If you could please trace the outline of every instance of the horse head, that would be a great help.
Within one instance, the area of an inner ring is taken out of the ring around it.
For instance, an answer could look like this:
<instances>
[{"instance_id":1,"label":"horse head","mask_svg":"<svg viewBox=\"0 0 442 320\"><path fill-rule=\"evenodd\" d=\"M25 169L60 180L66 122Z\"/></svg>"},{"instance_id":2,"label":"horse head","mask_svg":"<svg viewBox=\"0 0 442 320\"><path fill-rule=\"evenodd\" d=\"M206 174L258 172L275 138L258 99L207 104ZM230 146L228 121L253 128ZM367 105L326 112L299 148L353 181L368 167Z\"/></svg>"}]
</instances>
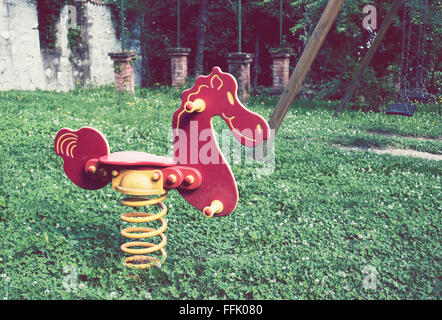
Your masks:
<instances>
[{"instance_id":1,"label":"horse head","mask_svg":"<svg viewBox=\"0 0 442 320\"><path fill-rule=\"evenodd\" d=\"M227 124L233 135L242 145L249 147L254 147L260 144L270 136L270 130L266 121L259 115L246 108L238 98L237 93L238 86L236 80L231 74L222 72L219 67L214 67L208 76L201 76L196 79L194 86L190 89L183 92L182 97L182 103L180 107L176 112L177 118L177 127L179 127L179 122L185 113L188 119L196 121L207 119L211 121L214 116L221 116Z\"/></svg>"},{"instance_id":2,"label":"horse head","mask_svg":"<svg viewBox=\"0 0 442 320\"><path fill-rule=\"evenodd\" d=\"M259 115L247 109L239 100L237 94L238 85L234 77L227 73L222 72L219 67L214 67L211 73L207 76L198 76L193 87L183 92L181 106L174 112L172 126L174 134L174 159L178 164L192 167L201 173L203 183L197 190L178 190L187 201L200 210L206 213L205 208L211 203L222 203L222 209L215 215L220 216L226 215L233 211L237 204L238 194L236 183L232 171L224 159L214 136L212 122L214 116L220 116L227 124L234 137L243 145L249 147L255 147L270 137L270 129L266 121Z\"/></svg>"}]
</instances>

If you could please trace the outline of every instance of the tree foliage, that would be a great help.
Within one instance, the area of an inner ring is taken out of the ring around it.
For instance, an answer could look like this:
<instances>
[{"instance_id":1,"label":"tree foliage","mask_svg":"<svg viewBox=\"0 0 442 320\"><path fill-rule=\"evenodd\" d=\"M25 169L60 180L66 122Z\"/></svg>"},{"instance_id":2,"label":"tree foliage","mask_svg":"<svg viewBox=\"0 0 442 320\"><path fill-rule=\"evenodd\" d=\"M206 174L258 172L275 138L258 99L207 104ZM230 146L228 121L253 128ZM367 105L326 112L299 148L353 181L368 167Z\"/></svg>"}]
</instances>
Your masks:
<instances>
[{"instance_id":1,"label":"tree foliage","mask_svg":"<svg viewBox=\"0 0 442 320\"><path fill-rule=\"evenodd\" d=\"M268 50L282 45L291 47L294 51L290 64L293 69L322 14L328 1L324 0L282 0L283 42L280 44L280 0L242 0L242 51L256 54L252 70L252 78L256 78L255 85L271 86L271 58ZM380 26L391 5L391 1L373 0L360 1L345 1L336 21L333 25L308 75L303 91L303 95L332 100L342 98L346 85L365 54L370 34L361 26L364 17L363 7L369 3L377 8L377 25ZM170 61L165 49L177 46L177 0L125 0L125 15L126 33L129 38L140 40L144 67L143 84L147 86L158 82L167 84L170 80ZM387 33L362 81L356 97L374 105L394 97L398 80L399 67L401 63L401 9ZM215 64L227 70L225 53L238 51L238 0L209 0L207 32L204 50L203 73L208 73ZM441 83L441 44L442 22L440 1L429 0L429 18L425 42L425 78L428 89L434 93L439 90ZM192 48L189 65L193 69L199 29L198 18L201 1L193 0L181 0L180 18L181 22L181 46ZM418 27L422 21L419 17L419 0L408 0L413 12L412 17L413 31L411 35L411 44L418 43ZM119 14L121 0L104 0L112 5L119 35L121 30ZM417 51L413 45L410 54L411 67L416 71Z\"/></svg>"},{"instance_id":2,"label":"tree foliage","mask_svg":"<svg viewBox=\"0 0 442 320\"><path fill-rule=\"evenodd\" d=\"M56 23L58 22L61 9L67 4L68 0L35 0L37 6L38 14L39 31L40 43L41 48L50 50L55 49L56 43Z\"/></svg>"}]
</instances>

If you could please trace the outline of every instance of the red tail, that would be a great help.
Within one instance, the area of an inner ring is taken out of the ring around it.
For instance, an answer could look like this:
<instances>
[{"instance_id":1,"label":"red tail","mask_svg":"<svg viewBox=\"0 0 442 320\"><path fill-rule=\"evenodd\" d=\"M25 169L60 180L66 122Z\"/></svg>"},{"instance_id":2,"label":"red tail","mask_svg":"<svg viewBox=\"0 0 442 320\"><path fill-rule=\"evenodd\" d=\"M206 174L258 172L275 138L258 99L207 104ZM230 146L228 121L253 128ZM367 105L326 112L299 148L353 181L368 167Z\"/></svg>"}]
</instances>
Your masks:
<instances>
[{"instance_id":1,"label":"red tail","mask_svg":"<svg viewBox=\"0 0 442 320\"><path fill-rule=\"evenodd\" d=\"M89 127L84 127L76 131L64 128L57 133L54 143L55 152L64 159L64 163L63 168L68 178L78 186L84 189L93 190L104 187L109 181L93 180L88 177L85 172L85 166L88 160L97 159L101 156L109 154L109 148L108 143L104 136L97 130Z\"/></svg>"}]
</instances>

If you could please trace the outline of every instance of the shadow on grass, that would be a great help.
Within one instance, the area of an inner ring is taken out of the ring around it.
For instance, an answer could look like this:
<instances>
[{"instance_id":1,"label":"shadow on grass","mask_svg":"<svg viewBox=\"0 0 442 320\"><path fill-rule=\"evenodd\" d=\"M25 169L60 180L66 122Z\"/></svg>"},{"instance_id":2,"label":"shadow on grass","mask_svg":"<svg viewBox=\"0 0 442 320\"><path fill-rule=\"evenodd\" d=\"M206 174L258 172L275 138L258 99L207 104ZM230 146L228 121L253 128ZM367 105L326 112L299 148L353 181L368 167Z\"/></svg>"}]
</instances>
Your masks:
<instances>
[{"instance_id":1,"label":"shadow on grass","mask_svg":"<svg viewBox=\"0 0 442 320\"><path fill-rule=\"evenodd\" d=\"M384 141L375 137L371 138L369 137L365 138L357 137L351 137L342 135L337 137L331 142L344 146L357 147L357 148L366 149L373 148L380 149L387 148L389 144L388 145L388 141Z\"/></svg>"}]
</instances>

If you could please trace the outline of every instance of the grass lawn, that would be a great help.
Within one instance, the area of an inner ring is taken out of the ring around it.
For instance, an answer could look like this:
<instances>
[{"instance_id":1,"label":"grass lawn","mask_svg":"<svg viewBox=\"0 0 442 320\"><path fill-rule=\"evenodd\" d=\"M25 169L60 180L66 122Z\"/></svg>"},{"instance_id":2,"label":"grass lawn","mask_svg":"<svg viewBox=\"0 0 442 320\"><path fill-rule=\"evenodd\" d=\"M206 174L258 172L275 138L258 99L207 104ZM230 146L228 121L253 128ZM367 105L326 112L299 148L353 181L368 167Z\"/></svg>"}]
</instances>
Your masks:
<instances>
[{"instance_id":1,"label":"grass lawn","mask_svg":"<svg viewBox=\"0 0 442 320\"><path fill-rule=\"evenodd\" d=\"M180 106L180 91L167 88L137 89L135 96L115 94L111 87L62 93L8 91L0 94L0 299L441 299L441 162L424 159L341 150L337 145L384 148L388 146L442 154L442 130L440 105L419 106L413 118L388 116L383 113L346 112L337 119L332 116L336 102L318 101L296 101L287 115L277 137L273 174L259 174L262 165L258 163L231 165L239 187L240 199L236 210L226 217L207 219L173 190L165 201L169 208L166 250L169 256L162 267L139 271L128 269L121 264L124 255L119 248L124 239L119 233L122 225L119 215L127 209L118 204L121 197L108 186L97 191L82 190L69 181L62 170L62 159L52 150L56 132L63 127L78 129L83 126L94 126L107 137L112 151L137 150L165 156L172 145L168 138L173 112ZM276 97L258 96L251 99L248 105L251 110L269 118L277 101ZM219 131L228 127L220 118L214 124ZM394 133L393 137L372 132ZM414 136L429 139L410 139Z\"/></svg>"}]
</instances>

